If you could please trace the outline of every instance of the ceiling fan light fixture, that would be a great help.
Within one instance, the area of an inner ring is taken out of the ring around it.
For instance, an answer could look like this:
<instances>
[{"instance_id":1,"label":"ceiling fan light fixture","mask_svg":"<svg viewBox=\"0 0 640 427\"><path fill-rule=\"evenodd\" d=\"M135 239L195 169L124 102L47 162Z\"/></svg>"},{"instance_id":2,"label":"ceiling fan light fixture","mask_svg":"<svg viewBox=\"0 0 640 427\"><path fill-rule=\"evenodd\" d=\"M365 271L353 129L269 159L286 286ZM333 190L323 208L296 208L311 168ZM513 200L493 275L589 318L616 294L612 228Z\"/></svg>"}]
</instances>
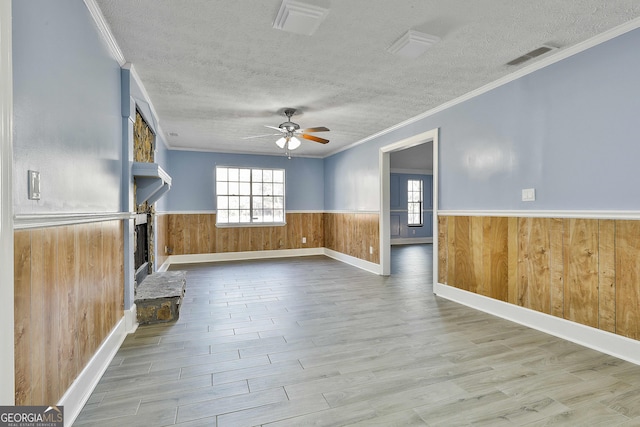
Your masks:
<instances>
[{"instance_id":1,"label":"ceiling fan light fixture","mask_svg":"<svg viewBox=\"0 0 640 427\"><path fill-rule=\"evenodd\" d=\"M427 49L440 40L438 36L431 35L414 30L409 30L386 50L393 54L413 59L423 54Z\"/></svg>"},{"instance_id":2,"label":"ceiling fan light fixture","mask_svg":"<svg viewBox=\"0 0 640 427\"><path fill-rule=\"evenodd\" d=\"M285 137L280 137L276 142L277 146L280 148L284 148L287 141Z\"/></svg>"},{"instance_id":3,"label":"ceiling fan light fixture","mask_svg":"<svg viewBox=\"0 0 640 427\"><path fill-rule=\"evenodd\" d=\"M297 138L295 137L291 137L289 140L288 146L289 150L294 150L300 146L301 145L301 141Z\"/></svg>"},{"instance_id":4,"label":"ceiling fan light fixture","mask_svg":"<svg viewBox=\"0 0 640 427\"><path fill-rule=\"evenodd\" d=\"M311 35L317 30L321 23L329 13L329 9L307 4L293 0L283 0L275 20L273 24L273 28L294 33L306 35Z\"/></svg>"}]
</instances>

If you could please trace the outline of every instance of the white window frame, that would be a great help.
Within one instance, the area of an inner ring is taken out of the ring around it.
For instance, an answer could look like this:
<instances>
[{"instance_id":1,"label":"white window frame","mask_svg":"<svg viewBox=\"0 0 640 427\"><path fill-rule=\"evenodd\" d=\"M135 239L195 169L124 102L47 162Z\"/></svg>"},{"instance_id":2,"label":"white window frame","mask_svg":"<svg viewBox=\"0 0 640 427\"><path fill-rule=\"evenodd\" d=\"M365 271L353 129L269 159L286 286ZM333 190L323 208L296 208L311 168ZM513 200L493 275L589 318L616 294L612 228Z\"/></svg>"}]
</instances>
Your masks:
<instances>
[{"instance_id":1,"label":"white window frame","mask_svg":"<svg viewBox=\"0 0 640 427\"><path fill-rule=\"evenodd\" d=\"M216 206L216 227L282 226L286 224L286 211L285 207L286 193L286 178L285 169L227 166L216 166L215 171Z\"/></svg>"},{"instance_id":2,"label":"white window frame","mask_svg":"<svg viewBox=\"0 0 640 427\"><path fill-rule=\"evenodd\" d=\"M422 227L424 223L423 206L424 208L424 181L421 179L407 179L407 226L412 227ZM418 214L419 222L412 222L412 216ZM417 191L413 189L413 183L418 182L420 187ZM412 194L418 194L418 201L413 200Z\"/></svg>"}]
</instances>

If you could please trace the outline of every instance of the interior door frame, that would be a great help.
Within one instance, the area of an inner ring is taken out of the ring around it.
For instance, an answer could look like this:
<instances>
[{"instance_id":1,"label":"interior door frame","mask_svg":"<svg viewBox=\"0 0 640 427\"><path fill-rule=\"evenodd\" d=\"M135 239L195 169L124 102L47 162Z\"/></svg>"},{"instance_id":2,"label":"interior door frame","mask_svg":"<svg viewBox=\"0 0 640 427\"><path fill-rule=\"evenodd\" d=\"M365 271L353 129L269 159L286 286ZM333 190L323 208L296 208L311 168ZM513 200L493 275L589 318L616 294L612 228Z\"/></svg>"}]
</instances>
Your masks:
<instances>
[{"instance_id":1,"label":"interior door frame","mask_svg":"<svg viewBox=\"0 0 640 427\"><path fill-rule=\"evenodd\" d=\"M0 290L3 296L0 303L0 366L0 405L11 406L15 404L14 331L14 261L13 238L13 202L12 198L13 162L12 137L13 133L13 109L12 48L12 17L11 0L0 0L0 85L1 89L0 94L0 254Z\"/></svg>"},{"instance_id":2,"label":"interior door frame","mask_svg":"<svg viewBox=\"0 0 640 427\"><path fill-rule=\"evenodd\" d=\"M390 153L417 146L432 141L433 153L433 223L432 227L433 233L433 284L437 283L438 271L438 267L437 263L438 257L438 223L437 219L438 203L438 148L439 127L379 148L379 155L380 185L380 221L379 225L380 245L380 261L381 275L387 276L391 274L390 199Z\"/></svg>"}]
</instances>

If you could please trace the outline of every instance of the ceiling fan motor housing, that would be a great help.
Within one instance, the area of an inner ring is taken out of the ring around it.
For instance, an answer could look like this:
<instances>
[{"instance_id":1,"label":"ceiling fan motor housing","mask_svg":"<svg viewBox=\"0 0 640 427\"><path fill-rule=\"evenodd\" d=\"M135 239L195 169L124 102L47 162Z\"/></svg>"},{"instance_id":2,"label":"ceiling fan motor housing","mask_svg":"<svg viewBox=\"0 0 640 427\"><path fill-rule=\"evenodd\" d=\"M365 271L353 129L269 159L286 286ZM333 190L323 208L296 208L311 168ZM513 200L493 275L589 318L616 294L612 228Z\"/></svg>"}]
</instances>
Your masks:
<instances>
[{"instance_id":1,"label":"ceiling fan motor housing","mask_svg":"<svg viewBox=\"0 0 640 427\"><path fill-rule=\"evenodd\" d=\"M287 132L292 133L301 128L298 124L291 122L291 117L296 113L296 109L290 108L284 110L284 114L285 114L288 120L289 121L279 124L279 128Z\"/></svg>"},{"instance_id":2,"label":"ceiling fan motor housing","mask_svg":"<svg viewBox=\"0 0 640 427\"><path fill-rule=\"evenodd\" d=\"M281 123L279 126L279 128L284 130L288 132L294 132L300 128L300 126L296 123L292 123L294 122L286 121L288 122Z\"/></svg>"}]
</instances>

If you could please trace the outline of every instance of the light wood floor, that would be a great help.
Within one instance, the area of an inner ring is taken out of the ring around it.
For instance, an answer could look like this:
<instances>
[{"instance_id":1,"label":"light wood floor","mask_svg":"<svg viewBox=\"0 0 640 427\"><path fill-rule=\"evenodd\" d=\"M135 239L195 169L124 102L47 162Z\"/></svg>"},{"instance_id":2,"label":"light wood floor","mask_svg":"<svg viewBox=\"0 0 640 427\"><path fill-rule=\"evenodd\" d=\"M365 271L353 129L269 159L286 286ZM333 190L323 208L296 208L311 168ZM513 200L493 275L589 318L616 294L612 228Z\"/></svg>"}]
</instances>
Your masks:
<instances>
[{"instance_id":1,"label":"light wood floor","mask_svg":"<svg viewBox=\"0 0 640 427\"><path fill-rule=\"evenodd\" d=\"M557 425L580 426L640 426L640 367L434 296L431 284L431 245L394 247L391 277L379 277L323 256L182 266L188 273L187 293L178 323L140 328L126 340L78 418L75 426L270 426L425 426L536 426Z\"/></svg>"}]
</instances>

